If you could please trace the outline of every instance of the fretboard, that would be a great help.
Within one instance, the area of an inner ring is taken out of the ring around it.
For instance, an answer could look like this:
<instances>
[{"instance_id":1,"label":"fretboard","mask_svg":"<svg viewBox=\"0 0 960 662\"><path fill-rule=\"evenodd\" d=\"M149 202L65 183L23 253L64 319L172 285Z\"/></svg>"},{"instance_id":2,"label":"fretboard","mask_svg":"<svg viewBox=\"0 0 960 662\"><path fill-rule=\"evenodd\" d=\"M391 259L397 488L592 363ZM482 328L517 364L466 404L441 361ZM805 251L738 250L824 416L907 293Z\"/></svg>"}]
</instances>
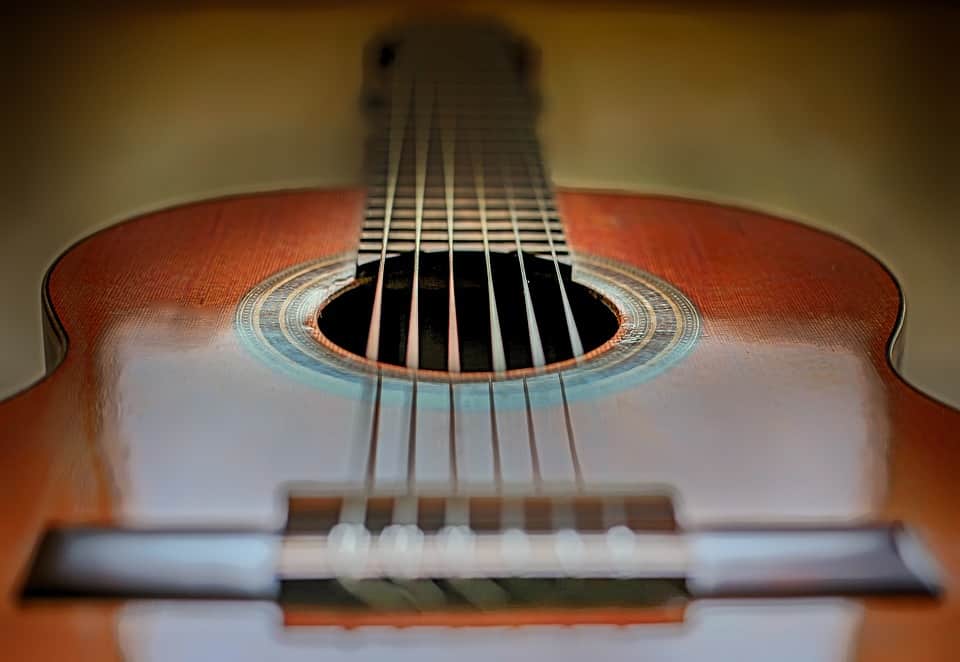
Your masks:
<instances>
[{"instance_id":1,"label":"fretboard","mask_svg":"<svg viewBox=\"0 0 960 662\"><path fill-rule=\"evenodd\" d=\"M518 251L568 261L568 249L536 134L534 99L498 32L443 30L437 28L435 33L409 36L398 50L381 55L381 105L373 114L373 125L367 153L368 199L359 256L360 264L382 258L386 234L386 257L410 251Z\"/></svg>"}]
</instances>

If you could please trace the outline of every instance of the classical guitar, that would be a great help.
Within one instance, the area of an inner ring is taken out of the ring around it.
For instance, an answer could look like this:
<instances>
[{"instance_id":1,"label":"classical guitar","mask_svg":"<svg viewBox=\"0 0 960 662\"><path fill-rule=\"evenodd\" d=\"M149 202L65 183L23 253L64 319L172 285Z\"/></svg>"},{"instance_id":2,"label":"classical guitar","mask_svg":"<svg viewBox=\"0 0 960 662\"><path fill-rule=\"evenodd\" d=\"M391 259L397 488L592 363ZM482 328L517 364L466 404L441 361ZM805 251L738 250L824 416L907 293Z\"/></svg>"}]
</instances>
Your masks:
<instances>
[{"instance_id":1,"label":"classical guitar","mask_svg":"<svg viewBox=\"0 0 960 662\"><path fill-rule=\"evenodd\" d=\"M948 660L960 649L960 599L952 583L960 574L960 415L901 382L891 364L902 313L899 287L880 263L845 241L795 223L740 209L657 196L552 189L536 136L536 60L522 40L495 24L467 20L398 25L373 40L366 55L363 103L370 120L365 188L268 193L200 202L136 218L91 236L64 254L50 270L43 289L49 375L0 406L4 516L0 517L0 638L8 659L240 660L527 659Z\"/></svg>"}]
</instances>

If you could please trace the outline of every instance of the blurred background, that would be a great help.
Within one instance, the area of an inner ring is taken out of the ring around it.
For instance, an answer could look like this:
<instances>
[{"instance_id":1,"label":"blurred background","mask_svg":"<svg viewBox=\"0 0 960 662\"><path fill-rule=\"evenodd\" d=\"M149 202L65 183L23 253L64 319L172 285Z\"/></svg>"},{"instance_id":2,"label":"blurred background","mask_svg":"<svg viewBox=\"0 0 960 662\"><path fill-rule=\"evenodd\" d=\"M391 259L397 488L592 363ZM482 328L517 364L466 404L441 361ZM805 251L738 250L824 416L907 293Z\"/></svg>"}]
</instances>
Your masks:
<instances>
[{"instance_id":1,"label":"blurred background","mask_svg":"<svg viewBox=\"0 0 960 662\"><path fill-rule=\"evenodd\" d=\"M557 184L682 195L732 203L796 219L850 238L883 260L901 281L909 306L901 370L909 381L940 399L960 406L960 354L956 330L960 324L960 228L959 224L960 104L957 93L960 11L937 5L851 3L677 2L463 2L458 7L500 17L541 48L544 109L540 132ZM67 246L95 230L141 212L204 197L289 187L349 185L359 183L364 125L359 109L361 47L391 19L444 3L170 2L135 0L121 4L73 3L69 8L13 11L5 22L4 170L0 215L0 398L19 390L43 374L39 285L46 268Z\"/></svg>"}]
</instances>

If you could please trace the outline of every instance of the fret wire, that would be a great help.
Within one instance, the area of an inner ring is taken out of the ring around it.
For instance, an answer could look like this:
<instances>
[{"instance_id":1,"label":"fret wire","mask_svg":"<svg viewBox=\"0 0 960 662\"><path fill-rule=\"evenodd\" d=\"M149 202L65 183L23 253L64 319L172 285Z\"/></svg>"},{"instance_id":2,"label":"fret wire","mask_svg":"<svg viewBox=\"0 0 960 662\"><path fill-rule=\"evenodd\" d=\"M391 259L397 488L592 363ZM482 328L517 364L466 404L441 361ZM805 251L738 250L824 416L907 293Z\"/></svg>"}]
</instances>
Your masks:
<instances>
[{"instance_id":1,"label":"fret wire","mask_svg":"<svg viewBox=\"0 0 960 662\"><path fill-rule=\"evenodd\" d=\"M452 237L445 231L429 231L420 233L420 242L417 241L417 234L412 231L401 231L394 228L391 232L391 241L412 241L417 246L433 243L444 242L483 241L482 231L457 230ZM487 238L491 244L506 242L513 243L517 240L521 241L536 242L543 237L542 233L524 232L516 232L511 229L499 229L493 232L488 228ZM379 233L364 232L360 238L365 241L375 240Z\"/></svg>"},{"instance_id":2,"label":"fret wire","mask_svg":"<svg viewBox=\"0 0 960 662\"><path fill-rule=\"evenodd\" d=\"M455 191L455 207L476 206L475 189L459 185ZM442 187L429 185L425 186L425 206L434 207L445 202L445 191ZM413 204L413 188L397 187L394 208L411 208ZM539 208L535 207L536 199L533 193L533 183L524 181L523 184L529 188L529 192L515 189L515 202L523 202L539 212ZM381 206L386 199L379 186L369 186L368 191L371 206ZM492 207L505 208L505 202L494 197L488 200L488 209ZM548 209L554 206L552 198L544 198L544 204ZM541 183L540 188L544 188Z\"/></svg>"},{"instance_id":3,"label":"fret wire","mask_svg":"<svg viewBox=\"0 0 960 662\"><path fill-rule=\"evenodd\" d=\"M524 246L527 252L547 259L551 258L549 247L545 242L529 242ZM455 251L470 252L483 252L483 246L481 241L457 241L455 243ZM413 247L413 241L401 242L391 242L388 248L388 257L392 257L401 253L412 251ZM508 253L516 250L513 241L491 243L490 247L491 253ZM372 259L376 259L379 255L379 243L371 249L371 244L361 244L361 253L368 255L372 254ZM425 245L424 252L438 252L447 250L447 242L434 242L430 245ZM569 256L569 252L564 250L557 250L558 260L562 257L566 260Z\"/></svg>"},{"instance_id":4,"label":"fret wire","mask_svg":"<svg viewBox=\"0 0 960 662\"><path fill-rule=\"evenodd\" d=\"M416 215L413 209L399 209L395 206L391 221L391 228L399 228L405 225L416 224ZM445 228L447 215L445 210L427 209L420 214L425 226L432 223L437 227ZM526 209L516 209L516 200L514 205L518 222L529 225L535 222L538 229L542 229L542 222L541 215L538 210ZM508 209L490 209L488 200L487 204L486 215L488 223L493 225L497 224L506 225L510 223L511 216ZM479 210L471 209L461 209L459 213L465 223L479 223ZM372 222L379 223L378 217L382 218L382 210L373 209L368 211L367 218ZM555 218L547 220L549 223L558 224L560 219Z\"/></svg>"},{"instance_id":5,"label":"fret wire","mask_svg":"<svg viewBox=\"0 0 960 662\"><path fill-rule=\"evenodd\" d=\"M541 220L523 216L517 214L518 229L526 234L539 234L546 240L544 227ZM472 214L463 219L457 221L455 225L454 234L464 231L477 231L481 229L479 214ZM430 231L437 233L449 234L449 226L447 221L435 217L424 219L421 226L424 231ZM497 216L492 219L488 215L487 222L489 232L512 232L512 224L510 218ZM416 231L416 223L413 218L402 217L391 222L391 233ZM379 240L384 225L381 221L367 218L363 226L363 232L374 233ZM557 240L563 241L563 231L559 220L552 220L547 222Z\"/></svg>"},{"instance_id":6,"label":"fret wire","mask_svg":"<svg viewBox=\"0 0 960 662\"><path fill-rule=\"evenodd\" d=\"M425 232L442 233L445 237L449 232L449 226L447 220L424 220L422 227ZM518 216L518 228L527 234L543 234L540 220L524 220ZM391 230L393 234L414 229L415 221L406 219L394 219L391 224ZM382 228L382 222L368 219L364 224L362 232L372 235L371 239L375 238L379 239ZM512 226L507 220L492 220L488 219L488 229L494 232L505 231L512 231ZM466 220L457 224L458 228L468 231L480 231L479 220ZM563 235L558 221L551 221L550 223L557 235ZM462 231L458 229L454 232Z\"/></svg>"},{"instance_id":7,"label":"fret wire","mask_svg":"<svg viewBox=\"0 0 960 662\"><path fill-rule=\"evenodd\" d=\"M538 228L542 226L540 210L534 207L536 201L517 198L515 190L514 205L520 223L535 224ZM509 215L505 200L487 199L487 220L494 223L509 223ZM425 224L434 223L446 228L447 211L425 200L423 217ZM404 202L395 201L391 226L397 226L413 222L413 210ZM365 214L366 225L377 224L382 226L383 209L382 205L370 204ZM478 213L474 206L457 204L458 198L454 198L454 208L460 208L457 213L468 222L479 222ZM554 210L547 209L550 224L560 224L559 214Z\"/></svg>"},{"instance_id":8,"label":"fret wire","mask_svg":"<svg viewBox=\"0 0 960 662\"><path fill-rule=\"evenodd\" d=\"M385 197L386 187L378 182L386 178L387 170L382 170L377 180L368 185L368 190L377 192L376 198ZM435 185L428 183L425 187L425 198L442 198L444 194L444 187L441 185ZM412 196L415 187L402 184L398 184L395 189L398 196L402 197L407 196ZM460 196L472 195L474 192L474 188L465 184L455 186L455 193ZM542 188L550 185L546 182L538 181ZM468 170L471 164L463 162L462 166L466 166ZM526 198L532 196L532 191L526 194ZM530 180L523 179L524 182L535 183Z\"/></svg>"},{"instance_id":9,"label":"fret wire","mask_svg":"<svg viewBox=\"0 0 960 662\"><path fill-rule=\"evenodd\" d=\"M385 165L368 171L368 187L373 190L382 191L379 182L384 180L388 170ZM400 181L397 186L397 193L402 196L411 196L414 190L414 182ZM434 181L428 181L425 187L428 195L442 195L443 185ZM548 187L549 183L539 179L533 180L518 176L513 181L539 185L543 187ZM501 151L502 156L514 156L521 157L525 156L527 152L515 152ZM458 192L472 188L467 186L457 186ZM469 168L470 164L462 161L459 166ZM413 177L405 173L401 173L401 178Z\"/></svg>"},{"instance_id":10,"label":"fret wire","mask_svg":"<svg viewBox=\"0 0 960 662\"><path fill-rule=\"evenodd\" d=\"M549 185L544 182L536 182L517 178L514 182L516 200L531 203L535 201L532 191L534 184L542 188ZM424 190L425 203L433 206L441 204L445 199L445 189L444 185L427 182ZM413 196L414 188L402 185L397 186L396 192L397 203L410 208L413 204ZM455 202L459 203L465 200L475 200L473 187L458 185L454 192ZM373 199L378 201L385 200L385 189L376 183L372 183L367 186L369 196ZM470 170L471 164L460 164L457 169ZM500 203L499 207L505 207L502 201L493 196L490 201ZM385 179L387 173L383 171L378 179ZM552 204L553 200L550 196L544 201ZM522 187L517 189L517 185Z\"/></svg>"},{"instance_id":11,"label":"fret wire","mask_svg":"<svg viewBox=\"0 0 960 662\"><path fill-rule=\"evenodd\" d=\"M551 257L549 245L545 242L527 242L524 249L529 253L548 258ZM455 240L455 251L476 252L483 252L483 241L467 241ZM413 241L391 241L388 248L388 257L393 255L413 250ZM513 241L490 242L491 252L506 253L516 249ZM379 256L380 250L380 243L362 242L359 251L364 254L372 254L375 258ZM430 242L430 244L424 244L426 252L436 252L447 250L447 242ZM565 258L569 256L569 250L565 248L559 248L555 251L559 259L561 255Z\"/></svg>"},{"instance_id":12,"label":"fret wire","mask_svg":"<svg viewBox=\"0 0 960 662\"><path fill-rule=\"evenodd\" d=\"M514 183L514 205L518 212L518 218L540 221L542 212L536 205L536 198L524 198ZM447 219L446 199L431 198L425 195L424 200L424 220ZM494 196L487 199L486 204L488 218L509 219L506 201ZM395 200L393 204L392 219L411 219L415 208L415 201L400 198ZM475 197L468 199L454 196L454 206L458 212L468 216L476 217L478 212ZM375 201L368 204L365 216L373 220L381 220L385 206ZM546 210L555 220L559 220L557 210L548 204Z\"/></svg>"}]
</instances>

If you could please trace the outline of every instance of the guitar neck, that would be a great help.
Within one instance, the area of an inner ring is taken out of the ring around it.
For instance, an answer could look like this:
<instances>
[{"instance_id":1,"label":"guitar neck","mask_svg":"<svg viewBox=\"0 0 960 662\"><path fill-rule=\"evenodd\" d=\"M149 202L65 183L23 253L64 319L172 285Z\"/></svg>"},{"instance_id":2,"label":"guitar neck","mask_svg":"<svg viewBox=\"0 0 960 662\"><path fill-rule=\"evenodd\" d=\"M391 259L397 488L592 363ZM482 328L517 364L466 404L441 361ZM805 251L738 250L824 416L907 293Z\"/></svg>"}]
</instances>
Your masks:
<instances>
[{"instance_id":1,"label":"guitar neck","mask_svg":"<svg viewBox=\"0 0 960 662\"><path fill-rule=\"evenodd\" d=\"M369 57L367 98L372 100L371 132L367 148L368 199L360 253L360 264L380 257L385 239L388 256L409 251L514 251L519 240L526 252L567 260L568 249L535 129L536 113L535 96L525 80L522 49L499 31L450 29L404 35L401 46L385 46Z\"/></svg>"}]
</instances>

